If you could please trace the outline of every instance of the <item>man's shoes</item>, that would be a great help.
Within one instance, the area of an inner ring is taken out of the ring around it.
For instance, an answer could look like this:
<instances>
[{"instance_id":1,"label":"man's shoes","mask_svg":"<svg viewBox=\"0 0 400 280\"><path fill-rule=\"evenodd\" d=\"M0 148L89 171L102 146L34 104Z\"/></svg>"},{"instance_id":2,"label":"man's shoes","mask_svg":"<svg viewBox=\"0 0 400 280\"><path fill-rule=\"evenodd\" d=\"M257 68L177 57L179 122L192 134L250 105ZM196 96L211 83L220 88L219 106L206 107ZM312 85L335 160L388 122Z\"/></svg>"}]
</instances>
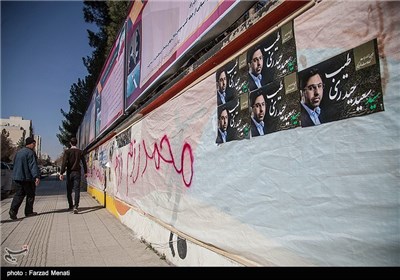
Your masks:
<instances>
[{"instance_id":1,"label":"man's shoes","mask_svg":"<svg viewBox=\"0 0 400 280\"><path fill-rule=\"evenodd\" d=\"M68 210L68 211L72 211L73 209L73 207L69 207Z\"/></svg>"},{"instance_id":2,"label":"man's shoes","mask_svg":"<svg viewBox=\"0 0 400 280\"><path fill-rule=\"evenodd\" d=\"M29 213L24 216L28 217L35 216L39 214L36 212L31 212L33 213Z\"/></svg>"},{"instance_id":3,"label":"man's shoes","mask_svg":"<svg viewBox=\"0 0 400 280\"><path fill-rule=\"evenodd\" d=\"M14 220L18 219L17 218L17 213L16 215L15 211L11 210L9 210L9 214L11 219Z\"/></svg>"},{"instance_id":4,"label":"man's shoes","mask_svg":"<svg viewBox=\"0 0 400 280\"><path fill-rule=\"evenodd\" d=\"M78 208L76 206L73 210L74 215L75 214L78 214Z\"/></svg>"}]
</instances>

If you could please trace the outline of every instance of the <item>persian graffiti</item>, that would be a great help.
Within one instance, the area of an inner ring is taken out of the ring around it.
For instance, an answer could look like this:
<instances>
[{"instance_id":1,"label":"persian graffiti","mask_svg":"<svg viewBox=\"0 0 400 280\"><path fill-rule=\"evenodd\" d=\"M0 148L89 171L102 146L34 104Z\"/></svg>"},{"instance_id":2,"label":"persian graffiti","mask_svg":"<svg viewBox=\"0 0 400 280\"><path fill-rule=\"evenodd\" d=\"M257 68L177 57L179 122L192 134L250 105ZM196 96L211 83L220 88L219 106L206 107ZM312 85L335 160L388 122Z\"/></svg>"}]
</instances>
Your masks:
<instances>
[{"instance_id":1,"label":"persian graffiti","mask_svg":"<svg viewBox=\"0 0 400 280\"><path fill-rule=\"evenodd\" d=\"M169 139L167 135L165 135L158 141L150 145L144 140L138 141L134 139L129 143L125 162L122 153L116 153L114 160L114 169L116 178L117 188L121 187L123 180L126 182L126 195L128 195L129 187L137 183L139 179L152 170L160 171L162 163L172 166L174 171L181 176L184 186L188 188L192 183L194 173L194 169L193 165L194 161L194 157L191 145L186 142L182 145L179 158L175 156ZM151 164L152 161L154 165Z\"/></svg>"},{"instance_id":2,"label":"persian graffiti","mask_svg":"<svg viewBox=\"0 0 400 280\"><path fill-rule=\"evenodd\" d=\"M89 176L92 178L96 178L100 183L103 184L105 180L104 176L104 172L102 168L97 167L93 165L94 166L89 167L88 170Z\"/></svg>"}]
</instances>

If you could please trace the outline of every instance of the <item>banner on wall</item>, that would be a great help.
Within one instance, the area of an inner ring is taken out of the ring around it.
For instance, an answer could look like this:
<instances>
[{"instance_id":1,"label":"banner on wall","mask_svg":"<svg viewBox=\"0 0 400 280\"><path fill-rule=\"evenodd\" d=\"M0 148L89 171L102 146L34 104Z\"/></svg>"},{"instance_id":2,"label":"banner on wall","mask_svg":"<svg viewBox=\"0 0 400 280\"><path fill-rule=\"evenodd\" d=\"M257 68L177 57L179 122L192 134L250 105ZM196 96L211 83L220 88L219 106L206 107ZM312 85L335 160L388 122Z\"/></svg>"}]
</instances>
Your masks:
<instances>
[{"instance_id":1,"label":"banner on wall","mask_svg":"<svg viewBox=\"0 0 400 280\"><path fill-rule=\"evenodd\" d=\"M90 116L90 112L88 109L85 113L83 120L79 128L77 136L77 139L79 139L79 145L83 150L89 143L89 134L90 120L91 122Z\"/></svg>"},{"instance_id":2,"label":"banner on wall","mask_svg":"<svg viewBox=\"0 0 400 280\"><path fill-rule=\"evenodd\" d=\"M142 1L135 1L130 11L126 24L126 43L127 47L126 56L126 83L125 104L125 110L129 108L141 93L142 89L140 86L140 74L142 50L142 27L141 14L144 4Z\"/></svg>"},{"instance_id":3,"label":"banner on wall","mask_svg":"<svg viewBox=\"0 0 400 280\"><path fill-rule=\"evenodd\" d=\"M95 106L94 104L95 112L95 124L94 122L95 130L95 136L97 137L100 133L101 115L101 96L99 91L96 87L94 95L93 94L94 98Z\"/></svg>"},{"instance_id":4,"label":"banner on wall","mask_svg":"<svg viewBox=\"0 0 400 280\"><path fill-rule=\"evenodd\" d=\"M223 1L209 1L204 0L200 1L148 1L143 9L142 18L142 28L143 40L146 46L146 52L142 52L141 80L141 87L157 73L160 74L204 36L211 27L217 24L223 17L225 13L237 5L240 1L221 0Z\"/></svg>"},{"instance_id":5,"label":"banner on wall","mask_svg":"<svg viewBox=\"0 0 400 280\"><path fill-rule=\"evenodd\" d=\"M379 58L376 38L362 45L299 72L299 80L301 91L301 106L302 104L301 122L303 127L317 125L328 122L384 111L383 96L380 73Z\"/></svg>"},{"instance_id":6,"label":"banner on wall","mask_svg":"<svg viewBox=\"0 0 400 280\"><path fill-rule=\"evenodd\" d=\"M116 41L103 70L95 94L99 96L101 105L100 110L99 119L96 119L96 123L99 127L98 134L105 130L122 115L123 111L124 81L125 41L125 24ZM97 110L99 107L95 106Z\"/></svg>"},{"instance_id":7,"label":"banner on wall","mask_svg":"<svg viewBox=\"0 0 400 280\"><path fill-rule=\"evenodd\" d=\"M88 131L86 133L90 134L89 135L89 141L87 144L91 143L95 138L96 134L95 133L95 124L96 116L95 99L95 95L92 95L92 97L89 106L87 110L89 119L88 123L89 123L88 127Z\"/></svg>"},{"instance_id":8,"label":"banner on wall","mask_svg":"<svg viewBox=\"0 0 400 280\"><path fill-rule=\"evenodd\" d=\"M128 108L132 104L141 93L140 80L140 70L141 62L140 64L141 42L141 27L140 23L133 26L127 27L129 31L127 40L128 44L127 61L127 75L126 84L125 107Z\"/></svg>"}]
</instances>

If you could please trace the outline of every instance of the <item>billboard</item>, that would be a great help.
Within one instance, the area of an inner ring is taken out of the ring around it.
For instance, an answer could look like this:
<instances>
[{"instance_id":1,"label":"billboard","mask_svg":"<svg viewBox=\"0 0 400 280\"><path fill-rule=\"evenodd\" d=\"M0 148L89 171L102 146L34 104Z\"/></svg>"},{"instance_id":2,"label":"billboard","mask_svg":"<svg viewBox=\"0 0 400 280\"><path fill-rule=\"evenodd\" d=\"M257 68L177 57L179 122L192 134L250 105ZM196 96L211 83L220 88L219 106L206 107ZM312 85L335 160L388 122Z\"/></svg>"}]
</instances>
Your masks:
<instances>
[{"instance_id":1,"label":"billboard","mask_svg":"<svg viewBox=\"0 0 400 280\"><path fill-rule=\"evenodd\" d=\"M232 1L228 0L216 1L203 1L149 1L143 2L139 1L135 1L127 19L127 57L126 65L127 71L126 84L125 109L128 110L139 96L145 93L147 89L192 48L198 44L209 31L221 21L228 12L235 9L238 5L240 1ZM147 46L144 51L142 46ZM238 10L243 9L241 6Z\"/></svg>"},{"instance_id":2,"label":"billboard","mask_svg":"<svg viewBox=\"0 0 400 280\"><path fill-rule=\"evenodd\" d=\"M142 29L141 12L144 4L140 1L135 1L132 6L128 17L126 23L126 49L127 47L126 56L126 81L125 104L125 109L129 108L132 104L142 92L142 87L140 86L141 70L142 42Z\"/></svg>"},{"instance_id":3,"label":"billboard","mask_svg":"<svg viewBox=\"0 0 400 280\"><path fill-rule=\"evenodd\" d=\"M96 112L98 112L96 119L96 136L97 136L104 131L123 114L124 104L124 84L125 48L125 25L121 31L113 47L104 67L95 91L96 101Z\"/></svg>"}]
</instances>

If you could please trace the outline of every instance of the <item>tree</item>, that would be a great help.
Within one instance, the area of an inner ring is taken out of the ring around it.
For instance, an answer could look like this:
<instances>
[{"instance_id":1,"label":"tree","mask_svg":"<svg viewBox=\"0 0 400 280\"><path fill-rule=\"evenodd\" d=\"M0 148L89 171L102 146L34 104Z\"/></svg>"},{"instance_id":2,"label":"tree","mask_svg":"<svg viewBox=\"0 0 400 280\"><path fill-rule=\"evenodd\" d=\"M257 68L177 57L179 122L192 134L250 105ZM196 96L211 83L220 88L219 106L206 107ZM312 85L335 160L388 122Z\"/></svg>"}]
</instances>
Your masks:
<instances>
[{"instance_id":1,"label":"tree","mask_svg":"<svg viewBox=\"0 0 400 280\"><path fill-rule=\"evenodd\" d=\"M13 147L11 139L9 137L9 132L5 129L3 129L1 133L1 161L10 162L11 162L11 159L15 153L15 147Z\"/></svg>"},{"instance_id":2,"label":"tree","mask_svg":"<svg viewBox=\"0 0 400 280\"><path fill-rule=\"evenodd\" d=\"M110 1L106 4L108 4L110 21L109 25L106 26L107 40L107 44L106 49L107 53L110 52L123 26L125 20L127 16L127 13L131 4L129 1Z\"/></svg>"},{"instance_id":3,"label":"tree","mask_svg":"<svg viewBox=\"0 0 400 280\"><path fill-rule=\"evenodd\" d=\"M24 147L25 145L25 143L24 136L22 136L17 143L17 150L18 150Z\"/></svg>"}]
</instances>

